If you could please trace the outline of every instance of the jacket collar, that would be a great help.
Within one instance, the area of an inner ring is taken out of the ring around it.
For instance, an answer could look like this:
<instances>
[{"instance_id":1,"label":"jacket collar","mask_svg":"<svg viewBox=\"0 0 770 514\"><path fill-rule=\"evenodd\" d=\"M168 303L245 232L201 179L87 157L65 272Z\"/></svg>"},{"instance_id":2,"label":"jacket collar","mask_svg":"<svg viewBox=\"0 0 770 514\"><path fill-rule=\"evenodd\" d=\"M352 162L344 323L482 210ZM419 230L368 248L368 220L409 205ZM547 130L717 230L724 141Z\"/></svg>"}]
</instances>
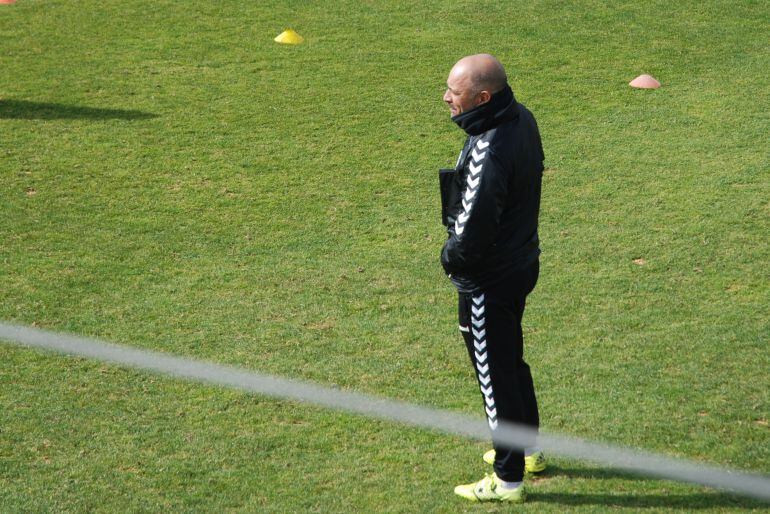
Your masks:
<instances>
[{"instance_id":1,"label":"jacket collar","mask_svg":"<svg viewBox=\"0 0 770 514\"><path fill-rule=\"evenodd\" d=\"M473 136L481 134L515 117L515 107L517 103L510 86L506 85L502 90L494 94L489 101L474 108L451 118L452 120L469 135Z\"/></svg>"}]
</instances>

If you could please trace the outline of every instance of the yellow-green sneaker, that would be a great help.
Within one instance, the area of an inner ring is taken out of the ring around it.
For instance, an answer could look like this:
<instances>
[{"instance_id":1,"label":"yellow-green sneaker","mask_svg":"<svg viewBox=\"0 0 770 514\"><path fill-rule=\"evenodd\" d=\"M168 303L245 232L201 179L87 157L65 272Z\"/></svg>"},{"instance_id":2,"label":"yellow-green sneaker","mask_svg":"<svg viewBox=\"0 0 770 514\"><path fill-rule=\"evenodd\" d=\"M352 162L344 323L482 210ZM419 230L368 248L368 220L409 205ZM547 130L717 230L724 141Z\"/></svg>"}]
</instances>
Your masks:
<instances>
[{"instance_id":1,"label":"yellow-green sneaker","mask_svg":"<svg viewBox=\"0 0 770 514\"><path fill-rule=\"evenodd\" d=\"M538 473L544 471L546 468L546 462L544 454L542 451L537 451L525 457L525 473ZM495 450L493 449L486 452L483 456L483 461L490 465L494 464L495 456Z\"/></svg>"},{"instance_id":2,"label":"yellow-green sneaker","mask_svg":"<svg viewBox=\"0 0 770 514\"><path fill-rule=\"evenodd\" d=\"M455 494L472 501L480 501L478 502L491 501L522 503L526 497L523 482L520 486L511 489L503 488L501 481L494 473L486 475L479 481L474 483L459 485L454 489Z\"/></svg>"}]
</instances>

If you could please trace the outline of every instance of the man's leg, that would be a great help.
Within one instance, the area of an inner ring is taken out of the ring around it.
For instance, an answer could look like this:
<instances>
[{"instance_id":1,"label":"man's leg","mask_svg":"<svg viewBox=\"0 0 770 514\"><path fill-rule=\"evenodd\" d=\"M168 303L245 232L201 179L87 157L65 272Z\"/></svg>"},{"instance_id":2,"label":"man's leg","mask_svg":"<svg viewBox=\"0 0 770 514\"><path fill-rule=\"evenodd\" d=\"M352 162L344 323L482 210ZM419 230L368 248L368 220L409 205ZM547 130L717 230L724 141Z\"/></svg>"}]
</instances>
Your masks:
<instances>
[{"instance_id":1,"label":"man's leg","mask_svg":"<svg viewBox=\"0 0 770 514\"><path fill-rule=\"evenodd\" d=\"M496 429L499 419L522 424L525 420L525 407L520 393L517 373L518 361L515 351L516 347L514 339L516 321L511 306L494 300L490 302L486 293L468 294L461 294L459 296L459 313L460 327L482 394L483 406L491 430ZM497 454L495 470L499 478L508 482L518 482L523 479L524 467L524 453L520 450L500 447L495 443Z\"/></svg>"},{"instance_id":2,"label":"man's leg","mask_svg":"<svg viewBox=\"0 0 770 514\"><path fill-rule=\"evenodd\" d=\"M514 303L509 296L511 291L489 291L483 295L489 373L491 380L494 408L487 411L490 427L494 430L499 420L504 420L512 423L525 424L528 422L526 404L520 383L526 380L519 376L522 369L517 338L519 321L516 316ZM512 448L493 441L496 454L494 468L498 477L507 482L518 482L524 479L524 454L522 449Z\"/></svg>"},{"instance_id":3,"label":"man's leg","mask_svg":"<svg viewBox=\"0 0 770 514\"><path fill-rule=\"evenodd\" d=\"M530 269L516 275L484 293L470 294L461 294L459 299L460 327L479 383L490 428L494 430L500 420L529 425L536 429L539 425L539 417L533 383L529 367L523 359L523 341L521 325L526 296L533 289L537 279L538 269L536 262ZM495 444L496 455L494 468L498 477L507 482L517 482L522 480L524 471L524 456L523 451ZM534 440L526 446L534 446Z\"/></svg>"},{"instance_id":4,"label":"man's leg","mask_svg":"<svg viewBox=\"0 0 770 514\"><path fill-rule=\"evenodd\" d=\"M524 404L524 423L535 428L539 428L539 414L533 380L529 366L524 360L523 356L524 352L523 341L523 337L521 323L524 311L525 303L525 298L521 298L514 306L517 320L516 327L517 332L515 341L516 345L515 353L519 357L516 363L517 371L518 385Z\"/></svg>"}]
</instances>

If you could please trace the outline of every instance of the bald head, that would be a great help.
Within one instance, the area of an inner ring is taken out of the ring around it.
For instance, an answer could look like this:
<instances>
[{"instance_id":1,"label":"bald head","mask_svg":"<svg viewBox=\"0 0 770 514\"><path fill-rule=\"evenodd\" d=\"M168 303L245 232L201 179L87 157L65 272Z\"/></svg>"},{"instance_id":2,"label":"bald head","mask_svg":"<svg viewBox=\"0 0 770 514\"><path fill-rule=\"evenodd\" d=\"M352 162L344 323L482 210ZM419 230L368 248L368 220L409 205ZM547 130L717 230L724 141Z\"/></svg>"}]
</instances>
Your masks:
<instances>
[{"instance_id":1,"label":"bald head","mask_svg":"<svg viewBox=\"0 0 770 514\"><path fill-rule=\"evenodd\" d=\"M507 83L507 77L503 66L498 59L489 54L477 54L462 58L453 66L450 76L454 73L466 76L475 92L486 90L493 94L503 89Z\"/></svg>"},{"instance_id":2,"label":"bald head","mask_svg":"<svg viewBox=\"0 0 770 514\"><path fill-rule=\"evenodd\" d=\"M507 84L507 77L503 66L498 59L489 54L478 54L464 57L457 62L451 70L447 82L448 89L443 100L449 104L452 116L456 115L489 101L492 95L502 90Z\"/></svg>"}]
</instances>

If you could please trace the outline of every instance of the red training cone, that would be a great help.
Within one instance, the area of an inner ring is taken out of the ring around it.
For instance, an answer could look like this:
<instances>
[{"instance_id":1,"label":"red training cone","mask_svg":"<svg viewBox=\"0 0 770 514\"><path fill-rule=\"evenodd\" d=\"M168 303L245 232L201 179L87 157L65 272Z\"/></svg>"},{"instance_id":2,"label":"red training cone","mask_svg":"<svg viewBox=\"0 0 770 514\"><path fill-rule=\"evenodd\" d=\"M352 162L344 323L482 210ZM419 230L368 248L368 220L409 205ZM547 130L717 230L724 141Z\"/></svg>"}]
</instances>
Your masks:
<instances>
[{"instance_id":1,"label":"red training cone","mask_svg":"<svg viewBox=\"0 0 770 514\"><path fill-rule=\"evenodd\" d=\"M630 82L628 83L631 87L643 89L657 89L662 85L654 77L644 74L639 76Z\"/></svg>"}]
</instances>

